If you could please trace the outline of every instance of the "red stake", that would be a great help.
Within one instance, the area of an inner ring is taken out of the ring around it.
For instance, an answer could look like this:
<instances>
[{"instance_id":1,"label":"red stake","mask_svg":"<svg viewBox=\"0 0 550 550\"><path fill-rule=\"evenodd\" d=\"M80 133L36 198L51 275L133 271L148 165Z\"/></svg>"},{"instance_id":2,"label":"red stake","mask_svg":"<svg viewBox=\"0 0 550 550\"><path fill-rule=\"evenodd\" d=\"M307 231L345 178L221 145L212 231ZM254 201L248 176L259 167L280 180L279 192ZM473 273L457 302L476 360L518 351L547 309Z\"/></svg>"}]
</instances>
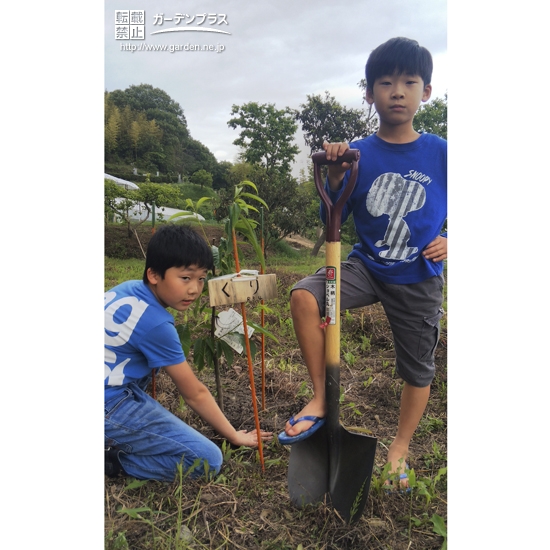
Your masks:
<instances>
[{"instance_id":1,"label":"red stake","mask_svg":"<svg viewBox=\"0 0 550 550\"><path fill-rule=\"evenodd\" d=\"M264 461L259 418L258 412L254 378L253 366L247 325L245 304L241 302L241 313L243 320L243 325L248 364L249 379L250 381L255 424L257 435L258 447L261 466L263 471L265 471ZM233 251L238 278L240 275L240 268L238 254L236 235L235 230L232 230L232 235Z\"/></svg>"},{"instance_id":2,"label":"red stake","mask_svg":"<svg viewBox=\"0 0 550 550\"><path fill-rule=\"evenodd\" d=\"M261 377L262 387L261 385L262 393L262 410L265 411L265 336L262 332L261 337ZM265 312L262 307L261 313L261 327L264 328L265 322ZM264 244L263 233L261 239L261 246L262 254L264 254ZM263 262L260 266L260 273L264 275ZM261 303L262 306L266 303L262 298Z\"/></svg>"}]
</instances>

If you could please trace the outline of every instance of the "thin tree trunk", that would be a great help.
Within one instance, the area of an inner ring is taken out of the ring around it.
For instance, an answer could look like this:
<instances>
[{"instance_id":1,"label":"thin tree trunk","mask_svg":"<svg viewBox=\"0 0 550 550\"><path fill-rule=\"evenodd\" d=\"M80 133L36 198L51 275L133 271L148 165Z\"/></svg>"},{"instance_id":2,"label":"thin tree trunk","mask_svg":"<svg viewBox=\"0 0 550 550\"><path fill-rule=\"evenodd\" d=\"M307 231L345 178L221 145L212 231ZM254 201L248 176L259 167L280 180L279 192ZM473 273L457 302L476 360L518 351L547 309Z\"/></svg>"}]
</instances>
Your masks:
<instances>
[{"instance_id":1,"label":"thin tree trunk","mask_svg":"<svg viewBox=\"0 0 550 550\"><path fill-rule=\"evenodd\" d=\"M217 391L217 400L220 410L224 413L223 386L222 388L221 377L219 367L219 361L215 339L216 310L216 307L214 306L211 313L211 338L213 343L214 351L213 356L215 379Z\"/></svg>"},{"instance_id":2,"label":"thin tree trunk","mask_svg":"<svg viewBox=\"0 0 550 550\"><path fill-rule=\"evenodd\" d=\"M326 228L318 228L317 232L318 234L318 238L311 252L311 256L316 257L320 249L320 248L324 243L326 239Z\"/></svg>"},{"instance_id":3,"label":"thin tree trunk","mask_svg":"<svg viewBox=\"0 0 550 550\"><path fill-rule=\"evenodd\" d=\"M216 343L215 339L216 319L216 308L214 305L211 310L211 339L213 346L213 358L215 378L216 385L217 391L217 400L220 410L224 413L224 407L223 390L219 366L219 360L218 356ZM216 275L216 271L214 266L211 271L214 278ZM215 239L213 239L212 246L216 245L215 244Z\"/></svg>"}]
</instances>

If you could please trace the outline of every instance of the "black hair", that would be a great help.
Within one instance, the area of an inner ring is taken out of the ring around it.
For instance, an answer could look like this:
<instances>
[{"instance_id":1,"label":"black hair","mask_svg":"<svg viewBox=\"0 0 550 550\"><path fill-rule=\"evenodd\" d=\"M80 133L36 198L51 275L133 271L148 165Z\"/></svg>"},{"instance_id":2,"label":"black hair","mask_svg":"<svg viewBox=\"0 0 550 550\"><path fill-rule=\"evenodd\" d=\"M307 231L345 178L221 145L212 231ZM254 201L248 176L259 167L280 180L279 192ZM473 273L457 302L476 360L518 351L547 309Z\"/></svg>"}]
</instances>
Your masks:
<instances>
[{"instance_id":1,"label":"black hair","mask_svg":"<svg viewBox=\"0 0 550 550\"><path fill-rule=\"evenodd\" d=\"M182 225L162 225L152 236L147 248L143 281L148 285L147 270L150 268L163 279L166 271L172 267L187 267L193 265L209 270L213 268L213 255L210 247L207 243L198 233L188 226Z\"/></svg>"},{"instance_id":2,"label":"black hair","mask_svg":"<svg viewBox=\"0 0 550 550\"><path fill-rule=\"evenodd\" d=\"M404 74L417 75L421 77L425 86L430 84L433 68L433 61L430 52L424 47L420 46L418 42L414 40L401 37L391 39L374 49L368 58L365 69L367 88L372 91L375 80L380 77L396 73L399 75Z\"/></svg>"}]
</instances>

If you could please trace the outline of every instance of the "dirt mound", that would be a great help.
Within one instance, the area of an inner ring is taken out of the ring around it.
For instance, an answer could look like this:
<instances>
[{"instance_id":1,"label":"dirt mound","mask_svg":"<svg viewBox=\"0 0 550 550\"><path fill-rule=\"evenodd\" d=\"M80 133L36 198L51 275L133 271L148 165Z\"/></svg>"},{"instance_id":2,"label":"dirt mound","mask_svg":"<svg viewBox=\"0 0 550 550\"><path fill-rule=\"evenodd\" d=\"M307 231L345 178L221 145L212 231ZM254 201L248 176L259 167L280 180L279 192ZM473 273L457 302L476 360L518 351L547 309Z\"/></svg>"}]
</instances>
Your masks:
<instances>
[{"instance_id":1,"label":"dirt mound","mask_svg":"<svg viewBox=\"0 0 550 550\"><path fill-rule=\"evenodd\" d=\"M292 246L296 248L300 248L313 249L315 243L312 241L299 235L293 235L285 238L285 241L289 243Z\"/></svg>"}]
</instances>

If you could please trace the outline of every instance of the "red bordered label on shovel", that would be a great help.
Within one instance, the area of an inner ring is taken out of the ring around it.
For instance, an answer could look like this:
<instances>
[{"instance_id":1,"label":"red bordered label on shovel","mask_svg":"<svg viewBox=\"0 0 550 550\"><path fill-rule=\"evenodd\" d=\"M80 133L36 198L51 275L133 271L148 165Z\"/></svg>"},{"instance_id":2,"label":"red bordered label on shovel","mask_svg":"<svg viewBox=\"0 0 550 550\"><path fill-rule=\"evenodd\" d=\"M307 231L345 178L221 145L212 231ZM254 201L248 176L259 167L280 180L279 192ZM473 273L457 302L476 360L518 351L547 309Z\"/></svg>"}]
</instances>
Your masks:
<instances>
[{"instance_id":1,"label":"red bordered label on shovel","mask_svg":"<svg viewBox=\"0 0 550 550\"><path fill-rule=\"evenodd\" d=\"M334 325L336 322L336 267L326 267L326 309L325 316L328 323L326 324Z\"/></svg>"}]
</instances>

